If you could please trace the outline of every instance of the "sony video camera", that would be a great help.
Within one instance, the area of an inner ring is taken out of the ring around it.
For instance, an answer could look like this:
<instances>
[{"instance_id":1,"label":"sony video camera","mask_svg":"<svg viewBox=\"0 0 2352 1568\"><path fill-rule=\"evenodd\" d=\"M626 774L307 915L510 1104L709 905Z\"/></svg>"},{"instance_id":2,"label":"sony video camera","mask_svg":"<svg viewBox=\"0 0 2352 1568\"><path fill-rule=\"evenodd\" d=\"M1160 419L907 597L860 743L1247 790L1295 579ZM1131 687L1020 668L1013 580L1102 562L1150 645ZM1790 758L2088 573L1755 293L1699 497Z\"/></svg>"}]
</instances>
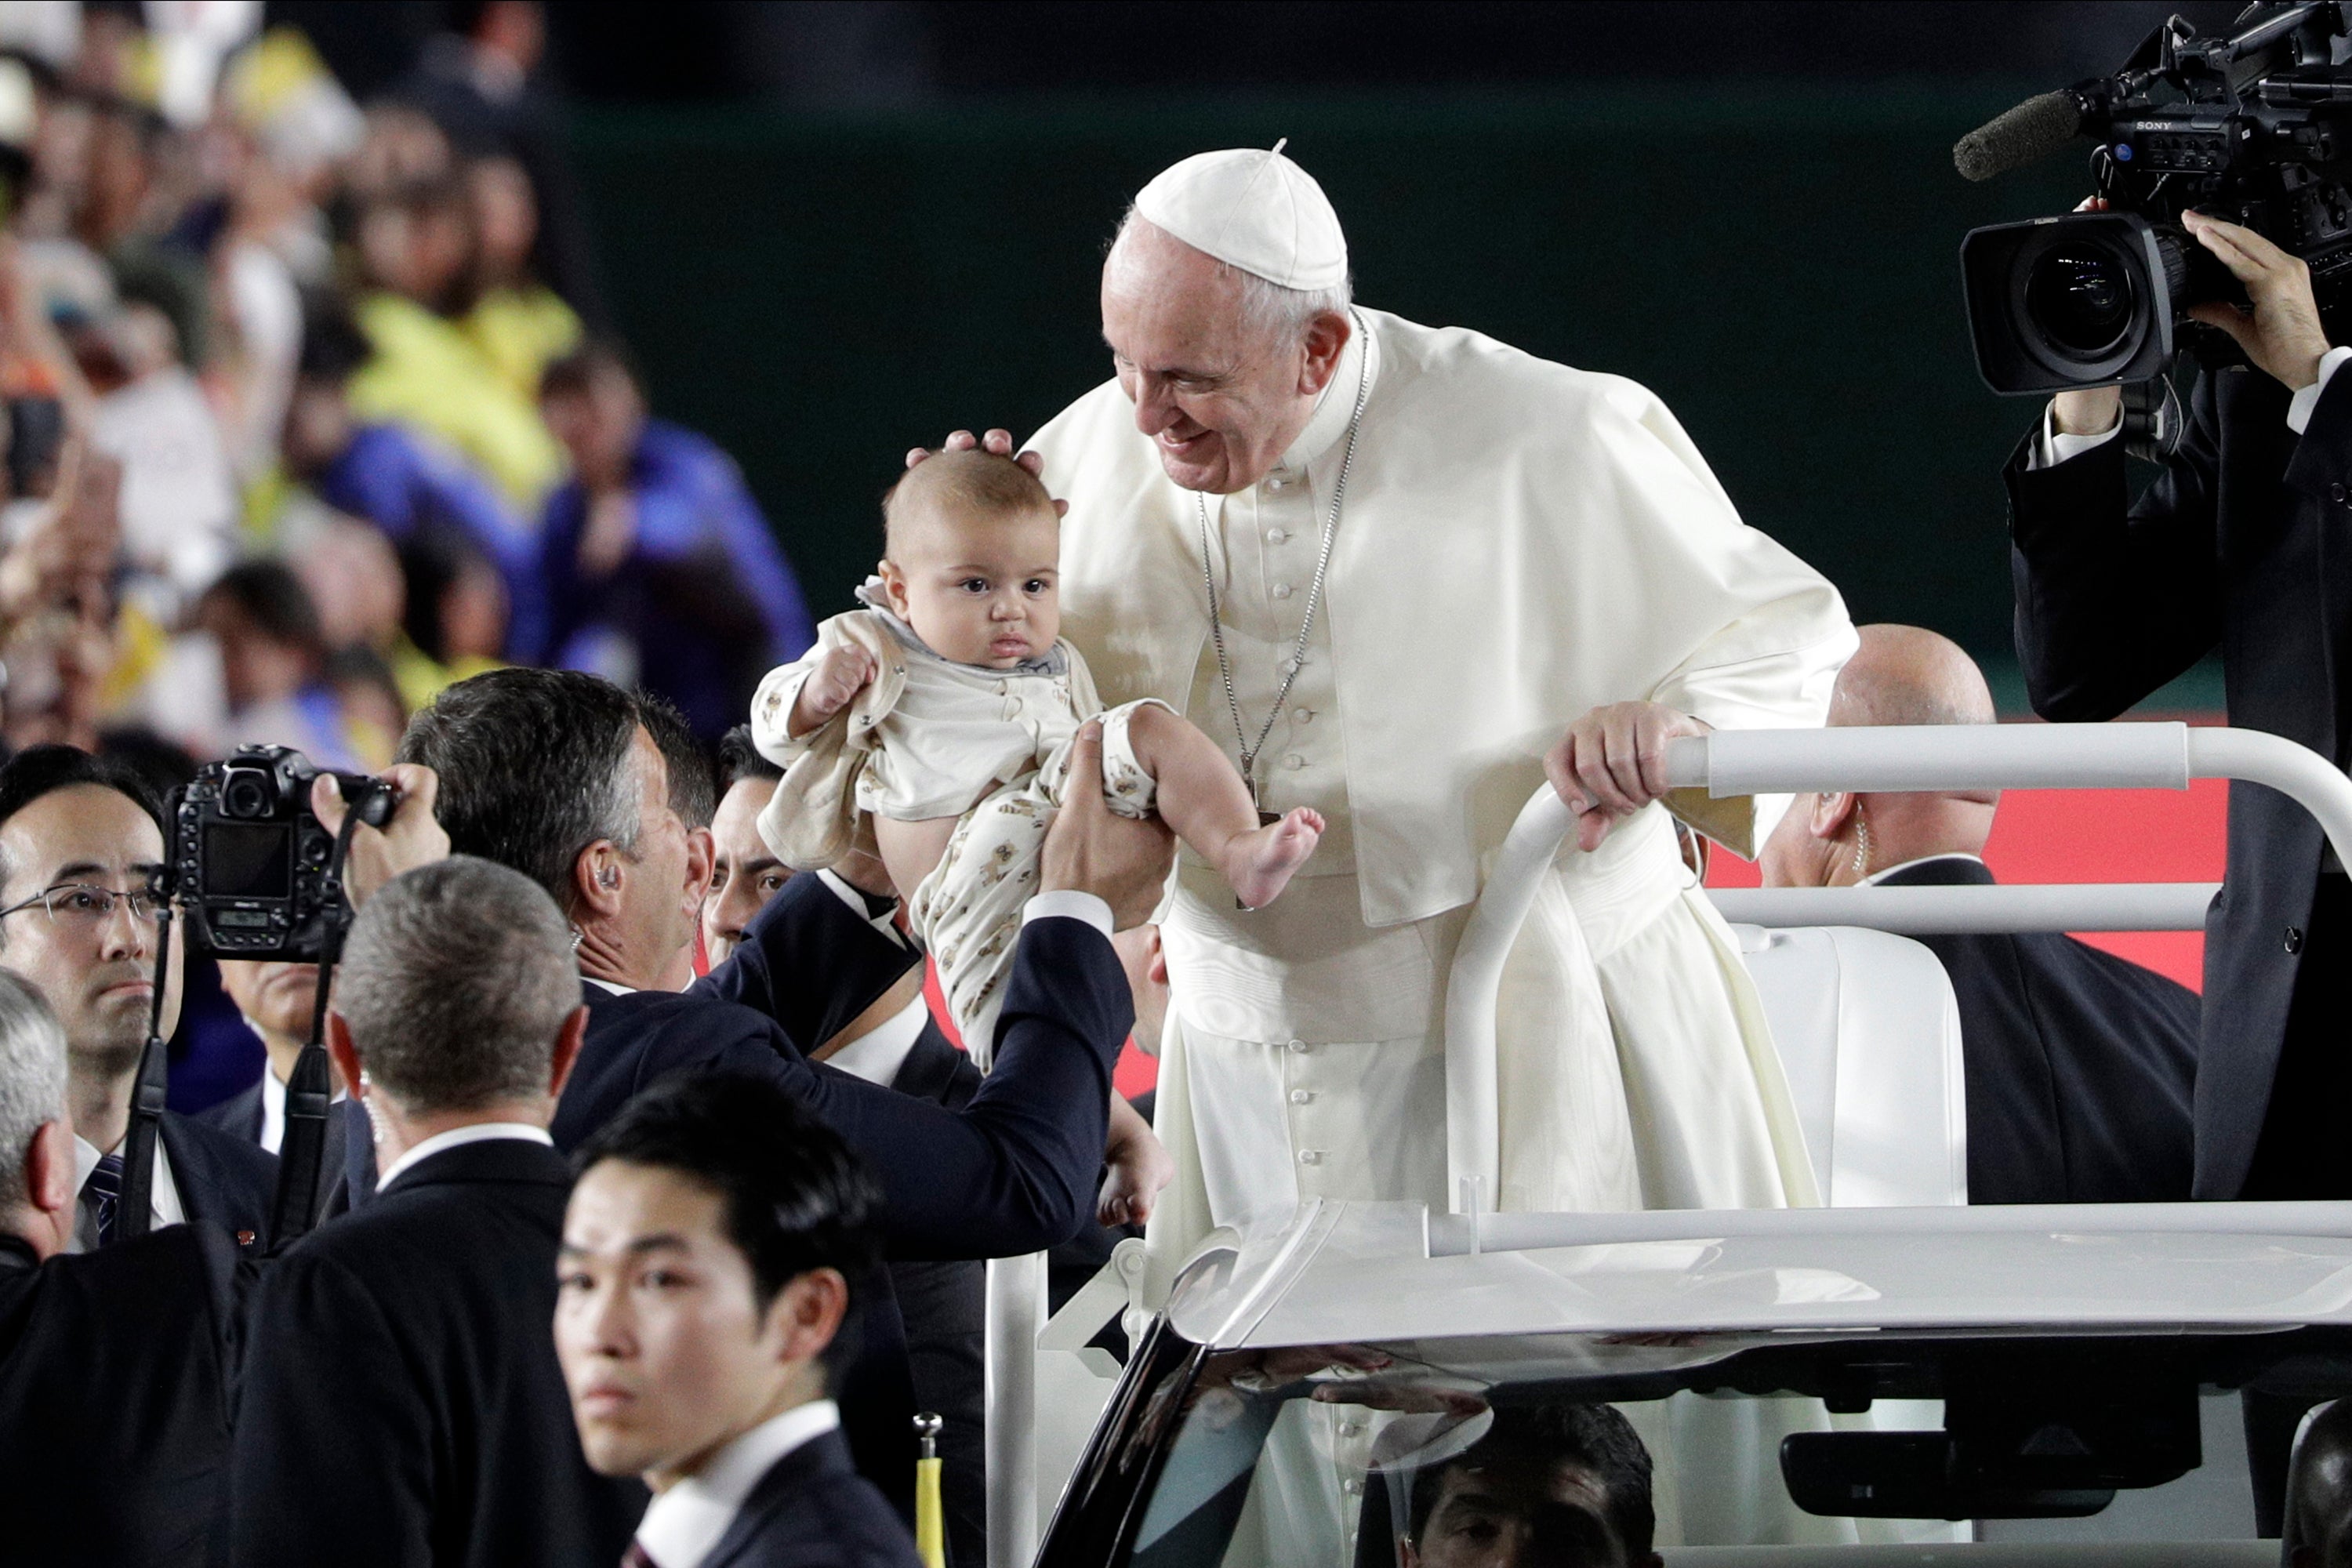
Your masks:
<instances>
[{"instance_id":1,"label":"sony video camera","mask_svg":"<svg viewBox=\"0 0 2352 1568\"><path fill-rule=\"evenodd\" d=\"M168 873L185 917L187 944L193 952L229 958L318 963L349 915L331 836L310 806L310 788L320 770L289 747L258 745L241 748L226 760L206 764L173 798ZM379 778L336 772L343 799L358 820L381 828L397 804L397 791Z\"/></svg>"},{"instance_id":2,"label":"sony video camera","mask_svg":"<svg viewBox=\"0 0 2352 1568\"><path fill-rule=\"evenodd\" d=\"M1978 182L2054 153L2079 135L2093 139L2092 180L2110 209L1981 228L1966 237L1960 257L1979 372L1996 394L2030 394L2104 384L2145 382L2161 374L2173 358L2176 331L2192 304L2245 297L2227 269L2179 226L2188 208L2251 228L2308 263L2323 314L2352 279L2352 65L2346 64L2352 4L2262 1L2240 15L2232 37L2201 38L2178 16L2153 33L2118 73L2032 99L1962 139L1954 151L1960 174Z\"/></svg>"}]
</instances>

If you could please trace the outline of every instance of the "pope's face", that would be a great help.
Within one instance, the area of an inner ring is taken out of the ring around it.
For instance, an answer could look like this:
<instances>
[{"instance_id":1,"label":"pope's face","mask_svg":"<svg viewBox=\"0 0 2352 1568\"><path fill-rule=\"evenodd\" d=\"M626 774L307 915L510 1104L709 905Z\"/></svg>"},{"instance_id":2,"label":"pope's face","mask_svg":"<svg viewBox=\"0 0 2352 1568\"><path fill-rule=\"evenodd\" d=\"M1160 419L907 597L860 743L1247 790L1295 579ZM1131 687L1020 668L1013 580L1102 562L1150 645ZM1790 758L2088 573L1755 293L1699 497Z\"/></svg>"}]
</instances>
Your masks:
<instances>
[{"instance_id":1,"label":"pope's face","mask_svg":"<svg viewBox=\"0 0 2352 1568\"><path fill-rule=\"evenodd\" d=\"M1254 486L1273 469L1309 421L1329 368L1314 362L1303 336L1270 334L1244 316L1240 280L1213 259L1139 224L1123 236L1105 265L1101 293L1103 330L1122 389L1134 404L1138 430L1152 439L1165 471L1180 487L1228 495Z\"/></svg>"}]
</instances>

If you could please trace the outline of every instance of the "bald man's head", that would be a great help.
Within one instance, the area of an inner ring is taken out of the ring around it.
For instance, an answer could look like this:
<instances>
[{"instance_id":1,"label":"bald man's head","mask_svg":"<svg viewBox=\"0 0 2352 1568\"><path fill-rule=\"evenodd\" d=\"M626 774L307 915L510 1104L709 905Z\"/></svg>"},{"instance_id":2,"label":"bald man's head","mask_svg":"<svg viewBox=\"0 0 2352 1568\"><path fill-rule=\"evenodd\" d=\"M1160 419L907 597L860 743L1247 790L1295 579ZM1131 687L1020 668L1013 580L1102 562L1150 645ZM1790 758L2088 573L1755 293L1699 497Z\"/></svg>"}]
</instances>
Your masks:
<instances>
[{"instance_id":1,"label":"bald man's head","mask_svg":"<svg viewBox=\"0 0 2352 1568\"><path fill-rule=\"evenodd\" d=\"M1824 886L1856 881L1876 871L1941 854L1980 855L1990 835L1999 795L1993 790L1860 795L1847 793L1798 795L1760 851L1760 864L1766 887ZM1988 687L1978 667L1958 645L1934 632L1897 624L1859 627L1859 647L1836 679L1827 723L1834 727L1990 724L1999 718Z\"/></svg>"},{"instance_id":2,"label":"bald man's head","mask_svg":"<svg viewBox=\"0 0 2352 1568\"><path fill-rule=\"evenodd\" d=\"M1997 712L1987 682L1970 657L1950 639L1924 628L1883 623L1859 628L1860 647L1837 677L1828 722L1832 727L1984 724L1997 721Z\"/></svg>"}]
</instances>

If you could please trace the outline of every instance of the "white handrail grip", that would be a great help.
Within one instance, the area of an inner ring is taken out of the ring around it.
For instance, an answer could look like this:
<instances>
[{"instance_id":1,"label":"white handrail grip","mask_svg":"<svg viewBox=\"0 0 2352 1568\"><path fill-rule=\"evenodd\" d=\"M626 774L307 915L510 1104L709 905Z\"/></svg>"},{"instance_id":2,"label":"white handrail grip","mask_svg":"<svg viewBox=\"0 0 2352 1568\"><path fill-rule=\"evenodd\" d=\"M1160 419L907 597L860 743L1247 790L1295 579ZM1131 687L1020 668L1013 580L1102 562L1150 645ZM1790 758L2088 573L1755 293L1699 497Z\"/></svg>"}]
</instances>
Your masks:
<instances>
[{"instance_id":1,"label":"white handrail grip","mask_svg":"<svg viewBox=\"0 0 2352 1568\"><path fill-rule=\"evenodd\" d=\"M2127 883L1994 886L1915 886L1707 889L1711 900L1727 922L1766 927L1862 926L1902 935L2201 930L2219 883Z\"/></svg>"},{"instance_id":2,"label":"white handrail grip","mask_svg":"<svg viewBox=\"0 0 2352 1568\"><path fill-rule=\"evenodd\" d=\"M1816 730L1717 731L1706 736L1669 742L1665 763L1669 782L1678 786L1704 786L1716 797L1806 791L1907 791L2083 787L2186 789L2191 778L2187 725L2176 722L2130 722L2107 724L1851 727Z\"/></svg>"},{"instance_id":3,"label":"white handrail grip","mask_svg":"<svg viewBox=\"0 0 2352 1568\"><path fill-rule=\"evenodd\" d=\"M2296 742L2263 731L2207 726L2189 730L2186 754L2194 778L2237 778L2279 790L2304 806L2321 824L2341 864L2352 867L2352 780L2325 759Z\"/></svg>"},{"instance_id":4,"label":"white handrail grip","mask_svg":"<svg viewBox=\"0 0 2352 1568\"><path fill-rule=\"evenodd\" d=\"M1449 1194L1458 1204L1463 1175L1482 1176L1486 1194L1499 1194L1498 1101L1495 1049L1497 994L1504 963L1536 895L1540 881L1576 817L1549 784L1540 787L1519 813L1496 858L1495 867L1465 927L1449 979L1445 1016Z\"/></svg>"}]
</instances>

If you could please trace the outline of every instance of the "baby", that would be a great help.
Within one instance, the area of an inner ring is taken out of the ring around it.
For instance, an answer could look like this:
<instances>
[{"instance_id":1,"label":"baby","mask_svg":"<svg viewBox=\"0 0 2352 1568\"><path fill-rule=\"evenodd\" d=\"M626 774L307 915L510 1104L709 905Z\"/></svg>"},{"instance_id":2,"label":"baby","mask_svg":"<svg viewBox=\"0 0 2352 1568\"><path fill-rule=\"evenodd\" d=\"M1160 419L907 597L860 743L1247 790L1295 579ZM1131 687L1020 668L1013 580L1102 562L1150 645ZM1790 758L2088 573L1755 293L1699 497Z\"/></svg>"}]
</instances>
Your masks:
<instances>
[{"instance_id":1,"label":"baby","mask_svg":"<svg viewBox=\"0 0 2352 1568\"><path fill-rule=\"evenodd\" d=\"M1325 823L1308 808L1263 821L1237 769L1210 738L1157 699L1103 710L1082 657L1058 636L1058 515L1041 481L1009 458L971 450L936 455L917 466L886 497L887 555L860 596L871 608L828 619L808 656L766 677L752 705L758 749L788 770L761 825L781 858L799 867L830 864L868 822L881 858L908 901L909 921L938 963L950 1006L967 1047L985 1068L1023 904L1034 892L1043 838L1060 803L1072 741L1085 721L1101 717L1104 793L1110 809L1135 818L1157 812L1254 909L1273 900L1316 847Z\"/></svg>"}]
</instances>

